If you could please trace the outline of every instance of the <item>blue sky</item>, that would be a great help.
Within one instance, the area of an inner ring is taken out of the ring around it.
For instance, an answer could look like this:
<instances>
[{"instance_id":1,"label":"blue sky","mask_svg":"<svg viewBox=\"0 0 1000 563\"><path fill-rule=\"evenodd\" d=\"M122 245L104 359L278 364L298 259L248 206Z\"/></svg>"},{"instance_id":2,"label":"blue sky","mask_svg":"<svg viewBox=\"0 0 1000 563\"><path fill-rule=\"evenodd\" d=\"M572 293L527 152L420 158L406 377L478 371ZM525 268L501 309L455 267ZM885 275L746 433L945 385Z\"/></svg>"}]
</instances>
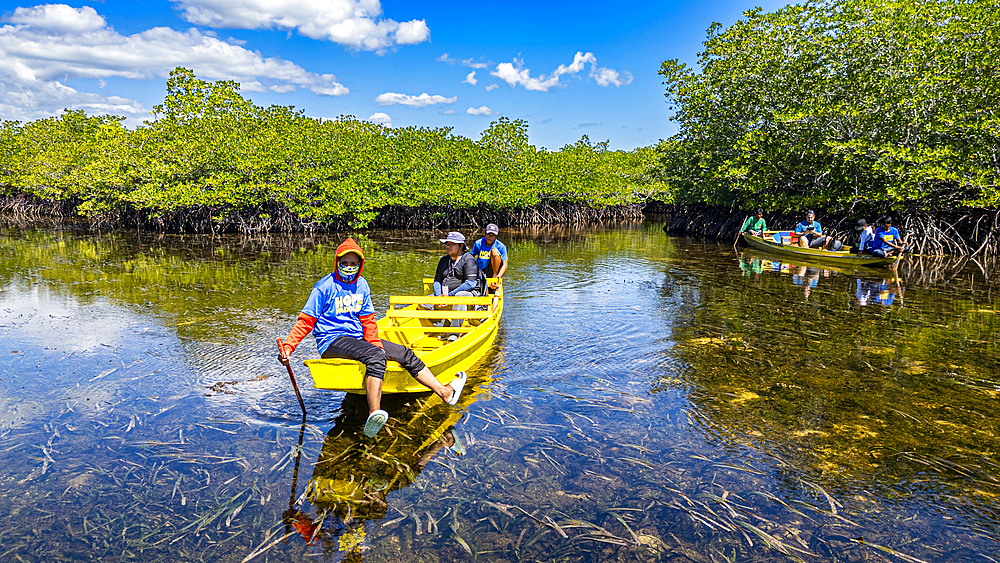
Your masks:
<instances>
[{"instance_id":1,"label":"blue sky","mask_svg":"<svg viewBox=\"0 0 1000 563\"><path fill-rule=\"evenodd\" d=\"M239 80L244 95L260 105L294 106L312 117L333 118L342 114L398 126L452 127L457 134L477 139L490 122L502 116L527 120L531 143L554 150L588 135L592 141L609 141L612 148L629 150L674 134L658 69L663 60L675 58L693 65L712 21L729 26L755 5L771 11L784 4L733 0L522 2L518 1L286 0L118 0L44 4L5 2L0 11L0 119L25 121L59 114L65 108L127 116L129 125L139 124L164 97L166 76L176 65L193 69L200 78Z\"/></svg>"}]
</instances>

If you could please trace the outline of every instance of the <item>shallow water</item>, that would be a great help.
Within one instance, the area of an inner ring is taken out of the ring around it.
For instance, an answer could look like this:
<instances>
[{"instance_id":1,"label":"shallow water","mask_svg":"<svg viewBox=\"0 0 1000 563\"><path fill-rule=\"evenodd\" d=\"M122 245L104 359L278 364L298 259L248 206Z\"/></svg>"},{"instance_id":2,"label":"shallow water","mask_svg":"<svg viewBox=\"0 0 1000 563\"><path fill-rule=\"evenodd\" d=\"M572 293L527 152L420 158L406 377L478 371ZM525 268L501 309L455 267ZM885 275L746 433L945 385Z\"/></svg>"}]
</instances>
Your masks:
<instances>
[{"instance_id":1,"label":"shallow water","mask_svg":"<svg viewBox=\"0 0 1000 563\"><path fill-rule=\"evenodd\" d=\"M4 231L0 239L0 454L7 468L0 479L0 561L81 560L124 561L456 561L779 561L996 561L1000 491L997 268L972 261L910 259L898 271L838 272L693 240L667 237L655 223L609 229L504 232L511 253L503 323L495 351L470 372L470 385L457 408L423 394L386 400L392 419L377 441L361 440L362 400L312 388L306 368L293 362L308 412L305 425L285 371L275 360L274 338L287 334L313 283L328 271L337 239L322 237L231 238ZM390 294L417 294L442 252L435 232L375 232L361 238L376 307L384 312ZM299 348L295 360L316 356L311 338Z\"/></svg>"}]
</instances>

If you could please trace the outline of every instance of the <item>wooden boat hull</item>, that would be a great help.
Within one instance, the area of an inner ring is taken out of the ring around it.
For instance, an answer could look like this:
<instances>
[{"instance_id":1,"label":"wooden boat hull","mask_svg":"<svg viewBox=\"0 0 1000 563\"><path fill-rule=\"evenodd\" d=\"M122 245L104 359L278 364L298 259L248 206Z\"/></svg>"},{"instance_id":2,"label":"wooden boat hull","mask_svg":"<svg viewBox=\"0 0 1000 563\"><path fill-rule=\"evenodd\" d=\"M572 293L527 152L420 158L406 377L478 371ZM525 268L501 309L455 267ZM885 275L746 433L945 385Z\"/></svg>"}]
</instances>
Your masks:
<instances>
[{"instance_id":1,"label":"wooden boat hull","mask_svg":"<svg viewBox=\"0 0 1000 563\"><path fill-rule=\"evenodd\" d=\"M883 258L870 255L863 255L859 256L847 250L835 251L810 248L803 248L796 245L786 244L780 244L766 238L751 236L744 233L740 235L746 244L755 249L772 252L823 263L837 264L843 267L855 267L889 266L898 261L899 257Z\"/></svg>"},{"instance_id":2,"label":"wooden boat hull","mask_svg":"<svg viewBox=\"0 0 1000 563\"><path fill-rule=\"evenodd\" d=\"M436 378L444 384L450 383L458 371L467 371L492 348L497 335L503 308L503 290L501 282L494 295L481 297L394 296L390 298L390 309L385 317L377 321L380 338L409 347L429 367ZM341 359L314 359L303 362L309 369L316 388L364 394L365 366L359 362ZM407 393L428 392L428 388L419 383L397 362L388 360L382 389L382 393ZM429 309L422 307L443 304L466 304L470 310L464 312L448 310ZM446 325L452 319L465 319L464 327L458 328L433 326L436 321L444 320ZM461 336L453 342L442 341L438 336L456 333ZM433 279L424 279L425 291L429 291ZM407 305L397 310L395 305ZM487 310L474 310L479 306Z\"/></svg>"}]
</instances>

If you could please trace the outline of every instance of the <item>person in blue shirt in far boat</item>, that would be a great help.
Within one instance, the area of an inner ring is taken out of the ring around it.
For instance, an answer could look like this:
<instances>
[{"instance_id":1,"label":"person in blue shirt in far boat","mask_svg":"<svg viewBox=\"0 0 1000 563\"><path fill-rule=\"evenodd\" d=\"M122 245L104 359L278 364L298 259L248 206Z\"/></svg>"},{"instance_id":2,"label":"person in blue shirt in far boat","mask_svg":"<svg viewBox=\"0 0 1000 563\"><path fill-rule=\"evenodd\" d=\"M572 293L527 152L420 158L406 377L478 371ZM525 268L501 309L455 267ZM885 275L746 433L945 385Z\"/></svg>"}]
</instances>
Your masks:
<instances>
[{"instance_id":1,"label":"person in blue shirt in far boat","mask_svg":"<svg viewBox=\"0 0 1000 563\"><path fill-rule=\"evenodd\" d=\"M799 235L799 246L803 248L820 248L828 251L832 238L824 236L821 224L815 220L815 214L812 210L808 210L804 221L798 223L795 230Z\"/></svg>"},{"instance_id":2,"label":"person in blue shirt in far boat","mask_svg":"<svg viewBox=\"0 0 1000 563\"><path fill-rule=\"evenodd\" d=\"M741 233L748 233L753 236L762 237L765 230L767 230L766 222L763 217L764 213L762 209L758 208L754 217L747 217L739 232Z\"/></svg>"},{"instance_id":3,"label":"person in blue shirt in far boat","mask_svg":"<svg viewBox=\"0 0 1000 563\"><path fill-rule=\"evenodd\" d=\"M487 224L484 237L477 240L473 245L470 252L475 259L480 270L488 278L502 278L508 267L508 255L506 247L497 237L499 230L497 224ZM490 283L488 289L494 291L497 287L497 283Z\"/></svg>"},{"instance_id":4,"label":"person in blue shirt in far boat","mask_svg":"<svg viewBox=\"0 0 1000 563\"><path fill-rule=\"evenodd\" d=\"M860 231L858 235L857 254L859 256L863 254L870 254L872 250L872 246L874 239L874 233L871 226L867 224L866 219L859 219L855 230Z\"/></svg>"},{"instance_id":5,"label":"person in blue shirt in far boat","mask_svg":"<svg viewBox=\"0 0 1000 563\"><path fill-rule=\"evenodd\" d=\"M364 257L361 247L351 238L347 238L335 251L335 270L316 283L298 317L298 321L282 344L279 359L283 365L288 365L288 358L305 336L313 332L321 358L341 358L360 362L366 365L365 384L369 413L363 432L367 437L374 437L388 420L388 413L380 408L383 381L387 359L397 361L419 382L427 387L449 404L455 405L467 380L466 372L460 372L449 386L443 386L421 360L407 347L379 339L369 284L361 274L364 266Z\"/></svg>"},{"instance_id":6,"label":"person in blue shirt in far boat","mask_svg":"<svg viewBox=\"0 0 1000 563\"><path fill-rule=\"evenodd\" d=\"M898 230L892 226L892 218L887 216L882 219L881 224L875 231L872 249L872 253L877 256L884 257L888 257L897 256L908 250Z\"/></svg>"}]
</instances>

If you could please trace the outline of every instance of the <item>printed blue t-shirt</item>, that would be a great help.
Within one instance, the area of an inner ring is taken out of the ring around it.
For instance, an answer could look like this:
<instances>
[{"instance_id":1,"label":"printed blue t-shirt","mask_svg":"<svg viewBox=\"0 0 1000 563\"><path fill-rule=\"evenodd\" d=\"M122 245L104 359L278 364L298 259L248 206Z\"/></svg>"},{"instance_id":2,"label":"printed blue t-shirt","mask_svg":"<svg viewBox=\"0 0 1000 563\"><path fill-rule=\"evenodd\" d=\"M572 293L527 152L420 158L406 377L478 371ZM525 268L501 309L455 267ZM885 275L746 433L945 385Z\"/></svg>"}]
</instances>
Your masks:
<instances>
[{"instance_id":1,"label":"printed blue t-shirt","mask_svg":"<svg viewBox=\"0 0 1000 563\"><path fill-rule=\"evenodd\" d=\"M479 238L473 245L470 252L477 261L478 268L484 272L489 271L491 251L496 247L502 260L507 261L508 257L507 250L504 244L500 240L495 240L492 246L487 247L484 238ZM492 276L496 276L497 272L492 272Z\"/></svg>"},{"instance_id":2,"label":"printed blue t-shirt","mask_svg":"<svg viewBox=\"0 0 1000 563\"><path fill-rule=\"evenodd\" d=\"M817 221L813 221L810 223L803 221L797 224L796 228L796 232L801 233L806 231L810 226L815 229L813 232L818 235L822 235L822 229L821 224Z\"/></svg>"},{"instance_id":3,"label":"printed blue t-shirt","mask_svg":"<svg viewBox=\"0 0 1000 563\"><path fill-rule=\"evenodd\" d=\"M876 229L873 243L872 250L876 250L884 248L889 248L890 246L887 241L891 242L894 241L900 237L899 231L894 227L890 227L889 229L885 229L881 226Z\"/></svg>"},{"instance_id":4,"label":"printed blue t-shirt","mask_svg":"<svg viewBox=\"0 0 1000 563\"><path fill-rule=\"evenodd\" d=\"M317 319L313 332L319 352L324 352L339 336L347 336L358 339L363 339L363 330L359 317L375 313L371 298L369 285L364 277L359 276L356 283L341 282L331 273L315 284L304 307L302 312Z\"/></svg>"}]
</instances>

